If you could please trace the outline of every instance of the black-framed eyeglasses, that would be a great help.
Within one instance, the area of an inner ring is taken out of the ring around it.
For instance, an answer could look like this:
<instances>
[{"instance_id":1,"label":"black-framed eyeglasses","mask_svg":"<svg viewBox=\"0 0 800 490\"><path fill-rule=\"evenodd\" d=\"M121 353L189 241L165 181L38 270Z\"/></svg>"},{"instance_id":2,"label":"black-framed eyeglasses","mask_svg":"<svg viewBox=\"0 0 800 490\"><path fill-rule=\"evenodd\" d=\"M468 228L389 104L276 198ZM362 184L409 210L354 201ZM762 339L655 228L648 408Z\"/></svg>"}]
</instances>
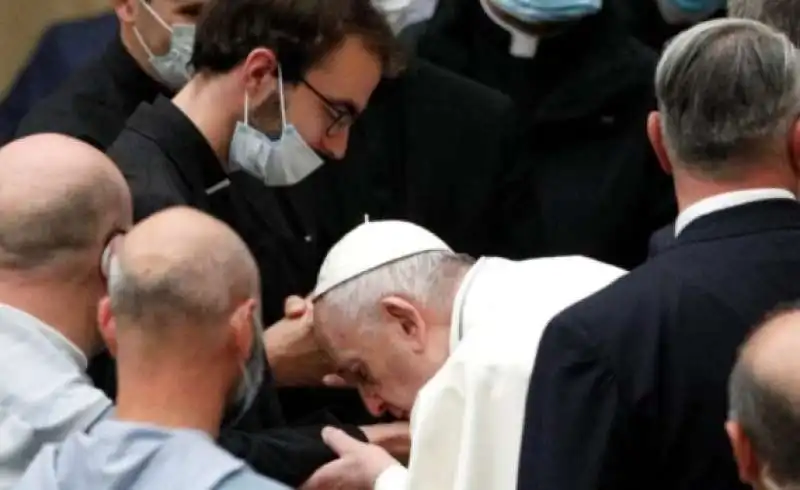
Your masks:
<instances>
[{"instance_id":1,"label":"black-framed eyeglasses","mask_svg":"<svg viewBox=\"0 0 800 490\"><path fill-rule=\"evenodd\" d=\"M335 135L344 130L352 126L359 115L357 110L349 104L343 104L332 101L318 90L305 79L301 79L302 83L313 93L320 99L330 112L331 123L326 130L326 135L330 137Z\"/></svg>"}]
</instances>

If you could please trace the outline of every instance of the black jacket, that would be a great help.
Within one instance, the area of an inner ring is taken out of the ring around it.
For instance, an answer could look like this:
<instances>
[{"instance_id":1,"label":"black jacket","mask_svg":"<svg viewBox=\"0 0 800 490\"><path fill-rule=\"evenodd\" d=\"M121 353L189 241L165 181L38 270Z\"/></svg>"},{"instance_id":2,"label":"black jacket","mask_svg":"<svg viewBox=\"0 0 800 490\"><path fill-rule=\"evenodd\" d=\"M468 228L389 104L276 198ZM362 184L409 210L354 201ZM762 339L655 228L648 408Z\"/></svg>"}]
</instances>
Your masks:
<instances>
[{"instance_id":1,"label":"black jacket","mask_svg":"<svg viewBox=\"0 0 800 490\"><path fill-rule=\"evenodd\" d=\"M266 325L282 317L282 302L287 295L305 292L303 285L312 284L316 270L313 258L317 256L312 228L294 229L305 222L302 218L290 225L283 210L296 210L291 205L295 196L286 198L279 190L267 188L258 180L242 172L226 175L219 160L207 141L190 120L166 98L160 97L152 104L143 103L131 117L125 128L107 152L125 176L133 196L135 221L141 220L160 210L176 205L188 205L209 213L227 223L242 237L255 257L262 277L263 307ZM267 366L266 379L255 405L237 426L240 431L224 433L221 439L223 446L246 460L262 473L292 485L300 484L318 467L335 457L320 439L321 427L280 429L278 437L273 437L272 431L262 432L266 428L281 428L286 424ZM210 194L206 190L228 179L230 185ZM345 430L363 440L365 436L356 427L344 426Z\"/></svg>"},{"instance_id":2,"label":"black jacket","mask_svg":"<svg viewBox=\"0 0 800 490\"><path fill-rule=\"evenodd\" d=\"M110 146L122 130L127 120L141 102L152 102L160 94L168 95L169 91L143 71L124 47L117 36L107 47L104 54L72 74L68 80L52 93L35 105L19 124L16 134L16 138L39 133L59 133L77 138L103 150Z\"/></svg>"},{"instance_id":3,"label":"black jacket","mask_svg":"<svg viewBox=\"0 0 800 490\"><path fill-rule=\"evenodd\" d=\"M599 293L562 312L548 325L540 344L530 386L520 464L519 490L620 490L648 488L653 490L742 489L724 427L727 416L727 381L740 343L770 309L800 297L800 204L793 200L772 200L748 204L713 213L692 221L680 235L648 262Z\"/></svg>"},{"instance_id":4,"label":"black jacket","mask_svg":"<svg viewBox=\"0 0 800 490\"><path fill-rule=\"evenodd\" d=\"M510 36L488 18L478 1L441 0L432 20L405 33L415 41L418 56L506 93L513 99L519 114L518 131L525 144L521 157L535 175L524 184L538 197L544 223L545 253L554 255L582 254L625 267L635 266L646 258L648 239L653 232L673 219L676 211L670 179L660 171L646 134L646 117L655 106L653 81L657 55L624 32L610 13L605 12L583 20L559 35L541 40L535 57L531 60L513 58L508 54Z\"/></svg>"},{"instance_id":5,"label":"black jacket","mask_svg":"<svg viewBox=\"0 0 800 490\"><path fill-rule=\"evenodd\" d=\"M329 166L321 173L331 188L323 193L326 221L335 225L326 229L331 242L361 223L366 215L373 219L405 219L425 227L438 235L457 251L474 255L502 255L516 258L536 256L542 252L541 219L535 194L526 183L532 179L531 168L518 160L519 142L515 135L515 119L511 101L501 94L422 60L416 60L400 78L383 81L373 95L368 108L351 132L349 147L344 161Z\"/></svg>"}]
</instances>

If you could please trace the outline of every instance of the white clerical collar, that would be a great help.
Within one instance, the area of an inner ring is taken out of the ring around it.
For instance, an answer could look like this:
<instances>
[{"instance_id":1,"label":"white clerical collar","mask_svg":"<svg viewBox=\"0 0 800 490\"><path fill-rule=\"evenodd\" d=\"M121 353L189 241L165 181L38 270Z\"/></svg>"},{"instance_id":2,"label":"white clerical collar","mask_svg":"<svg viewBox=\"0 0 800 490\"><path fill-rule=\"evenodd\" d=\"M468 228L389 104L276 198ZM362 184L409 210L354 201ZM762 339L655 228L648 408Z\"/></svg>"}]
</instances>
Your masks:
<instances>
[{"instance_id":1,"label":"white clerical collar","mask_svg":"<svg viewBox=\"0 0 800 490\"><path fill-rule=\"evenodd\" d=\"M537 51L539 43L539 37L524 32L512 26L500 18L491 8L488 4L488 0L480 0L481 6L488 17L501 28L510 34L511 40L509 50L510 55L517 58L533 59Z\"/></svg>"},{"instance_id":2,"label":"white clerical collar","mask_svg":"<svg viewBox=\"0 0 800 490\"><path fill-rule=\"evenodd\" d=\"M450 353L454 351L465 334L463 319L463 313L468 293L473 281L479 270L485 263L485 259L481 258L476 262L464 276L454 299L451 315L450 338Z\"/></svg>"},{"instance_id":3,"label":"white clerical collar","mask_svg":"<svg viewBox=\"0 0 800 490\"><path fill-rule=\"evenodd\" d=\"M675 235L676 237L692 222L703 216L726 209L759 201L777 199L788 199L795 200L796 196L786 189L772 188L760 188L756 189L752 189L728 192L710 197L697 202L693 204L680 213L675 222Z\"/></svg>"},{"instance_id":4,"label":"white clerical collar","mask_svg":"<svg viewBox=\"0 0 800 490\"><path fill-rule=\"evenodd\" d=\"M88 366L88 361L86 355L73 343L57 330L51 326L46 324L37 318L21 310L4 304L0 304L0 327L7 328L11 325L19 327L28 331L29 335L44 339L59 351L67 355L70 360L76 364L80 368L81 372L85 372Z\"/></svg>"}]
</instances>

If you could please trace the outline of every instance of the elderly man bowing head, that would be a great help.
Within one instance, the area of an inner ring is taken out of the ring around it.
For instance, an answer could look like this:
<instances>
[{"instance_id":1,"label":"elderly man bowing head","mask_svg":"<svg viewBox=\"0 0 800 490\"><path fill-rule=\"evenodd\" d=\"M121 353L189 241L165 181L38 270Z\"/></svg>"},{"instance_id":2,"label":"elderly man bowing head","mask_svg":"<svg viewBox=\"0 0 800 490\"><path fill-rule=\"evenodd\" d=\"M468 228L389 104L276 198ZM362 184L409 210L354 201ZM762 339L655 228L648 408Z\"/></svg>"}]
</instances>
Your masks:
<instances>
[{"instance_id":1,"label":"elderly man bowing head","mask_svg":"<svg viewBox=\"0 0 800 490\"><path fill-rule=\"evenodd\" d=\"M528 383L541 331L554 314L625 274L621 269L581 257L551 258L517 262L496 258L476 260L456 253L435 235L411 223L394 221L364 223L344 237L325 258L314 294L315 335L334 360L338 375L358 388L366 405L376 415L387 412L401 418L411 417L412 445L408 470L381 449L362 443L330 428L322 436L342 458L324 466L305 484L305 489L343 488L388 490L397 488L482 489L515 488L520 438Z\"/></svg>"}]
</instances>

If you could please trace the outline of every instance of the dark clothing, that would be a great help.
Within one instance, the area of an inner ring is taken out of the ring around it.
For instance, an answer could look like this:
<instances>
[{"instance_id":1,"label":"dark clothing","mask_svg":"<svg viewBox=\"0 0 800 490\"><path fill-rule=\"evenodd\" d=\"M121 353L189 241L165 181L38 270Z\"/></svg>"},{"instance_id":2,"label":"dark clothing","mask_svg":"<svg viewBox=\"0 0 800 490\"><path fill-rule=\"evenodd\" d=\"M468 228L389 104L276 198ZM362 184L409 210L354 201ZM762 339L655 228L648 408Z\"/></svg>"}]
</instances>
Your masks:
<instances>
[{"instance_id":1,"label":"dark clothing","mask_svg":"<svg viewBox=\"0 0 800 490\"><path fill-rule=\"evenodd\" d=\"M134 217L137 222L165 208L177 205L187 205L208 213L227 223L242 237L257 260L261 274L265 322L270 324L283 316L283 299L292 294L302 294L308 291L304 286L313 283L316 272L315 236L308 230L295 228L306 222L304 209L292 208L293 196L282 193L283 189L271 189L255 178L243 172L226 175L220 161L207 141L190 120L166 98L160 97L153 104L143 103L131 117L126 127L108 150L108 154L121 170L131 188L134 204ZM222 437L223 445L237 455L243 457L263 474L291 485L299 485L319 466L333 459L334 455L320 439L321 426L296 433L291 429L283 429L288 442L273 438L269 431L262 435L249 435L244 432L228 434ZM286 425L268 372L256 405L236 428L247 432ZM284 218L283 209L296 211L299 220L291 224ZM212 192L207 190L229 179L231 184ZM346 426L349 432L363 439L363 435L357 428Z\"/></svg>"},{"instance_id":2,"label":"dark clothing","mask_svg":"<svg viewBox=\"0 0 800 490\"><path fill-rule=\"evenodd\" d=\"M398 78L382 81L372 96L368 107L351 131L347 154L342 162L329 162L299 185L298 191L305 190L317 200L318 213L319 251L324 253L346 233L363 222L366 214L371 220L400 219L414 222L436 233L455 250L475 256L496 255L514 258L528 258L542 254L541 220L535 194L526 183L532 179L531 168L517 160L518 143L515 139L512 102L505 95L418 59ZM349 421L363 413L363 403L353 391L334 390L321 396L320 389L295 388L281 391L284 412L301 414L312 406L342 407L340 415ZM326 400L316 404L310 400Z\"/></svg>"},{"instance_id":3,"label":"dark clothing","mask_svg":"<svg viewBox=\"0 0 800 490\"><path fill-rule=\"evenodd\" d=\"M112 144L125 125L126 121L142 101L152 102L159 94L169 94L168 90L145 73L124 47L120 39L116 38L108 46L104 54L73 74L63 85L36 105L22 120L17 131L16 137L48 132L64 134L80 139L103 151Z\"/></svg>"},{"instance_id":4,"label":"dark clothing","mask_svg":"<svg viewBox=\"0 0 800 490\"><path fill-rule=\"evenodd\" d=\"M504 95L423 61L413 62L403 75L393 80L384 80L373 95L368 108L351 132L348 152L343 162L329 165L321 170L332 190L316 193L328 200L324 204L326 223L335 223L331 240L336 240L363 221L365 213L372 219L401 219L414 222L436 233L455 250L475 256L498 255L516 258L528 258L540 254L542 246L540 216L535 195L525 183L532 179L530 166L519 163L512 102Z\"/></svg>"},{"instance_id":5,"label":"dark clothing","mask_svg":"<svg viewBox=\"0 0 800 490\"><path fill-rule=\"evenodd\" d=\"M752 328L776 305L800 298L800 204L793 200L771 200L747 204L706 215L690 223L665 250L606 289L562 312L547 327L539 347L528 396L518 484L519 490L619 490L647 488L655 490L742 489L724 427L727 416L727 382L738 348Z\"/></svg>"},{"instance_id":6,"label":"dark clothing","mask_svg":"<svg viewBox=\"0 0 800 490\"><path fill-rule=\"evenodd\" d=\"M630 33L635 37L657 51L662 51L667 41L684 30L688 29L692 25L672 25L663 20L656 1L626 0L615 0L611 3ZM725 8L708 17L717 18L726 16Z\"/></svg>"},{"instance_id":7,"label":"dark clothing","mask_svg":"<svg viewBox=\"0 0 800 490\"><path fill-rule=\"evenodd\" d=\"M582 254L624 267L631 267L645 261L650 234L674 218L676 212L671 181L659 168L646 134L646 117L655 106L653 80L657 57L655 53L625 34L611 14L603 13L584 19L557 36L542 39L534 59L513 58L509 53L510 35L488 18L478 1L441 0L433 18L416 33L409 31L408 37L417 36L416 50L419 56L508 94L514 101L519 115L518 130L525 143L521 157L533 169L534 177L525 183L538 198L544 222L545 253L549 255Z\"/></svg>"},{"instance_id":8,"label":"dark clothing","mask_svg":"<svg viewBox=\"0 0 800 490\"><path fill-rule=\"evenodd\" d=\"M675 229L674 224L670 224L658 230L651 236L648 251L648 258L653 257L659 254L668 247L675 241Z\"/></svg>"},{"instance_id":9,"label":"dark clothing","mask_svg":"<svg viewBox=\"0 0 800 490\"><path fill-rule=\"evenodd\" d=\"M118 25L116 15L112 13L90 18L75 20L59 23L47 29L38 44L30 60L16 80L4 100L0 104L0 146L12 139L21 120L38 101L51 93L76 70L102 54L102 47L117 35Z\"/></svg>"}]
</instances>

